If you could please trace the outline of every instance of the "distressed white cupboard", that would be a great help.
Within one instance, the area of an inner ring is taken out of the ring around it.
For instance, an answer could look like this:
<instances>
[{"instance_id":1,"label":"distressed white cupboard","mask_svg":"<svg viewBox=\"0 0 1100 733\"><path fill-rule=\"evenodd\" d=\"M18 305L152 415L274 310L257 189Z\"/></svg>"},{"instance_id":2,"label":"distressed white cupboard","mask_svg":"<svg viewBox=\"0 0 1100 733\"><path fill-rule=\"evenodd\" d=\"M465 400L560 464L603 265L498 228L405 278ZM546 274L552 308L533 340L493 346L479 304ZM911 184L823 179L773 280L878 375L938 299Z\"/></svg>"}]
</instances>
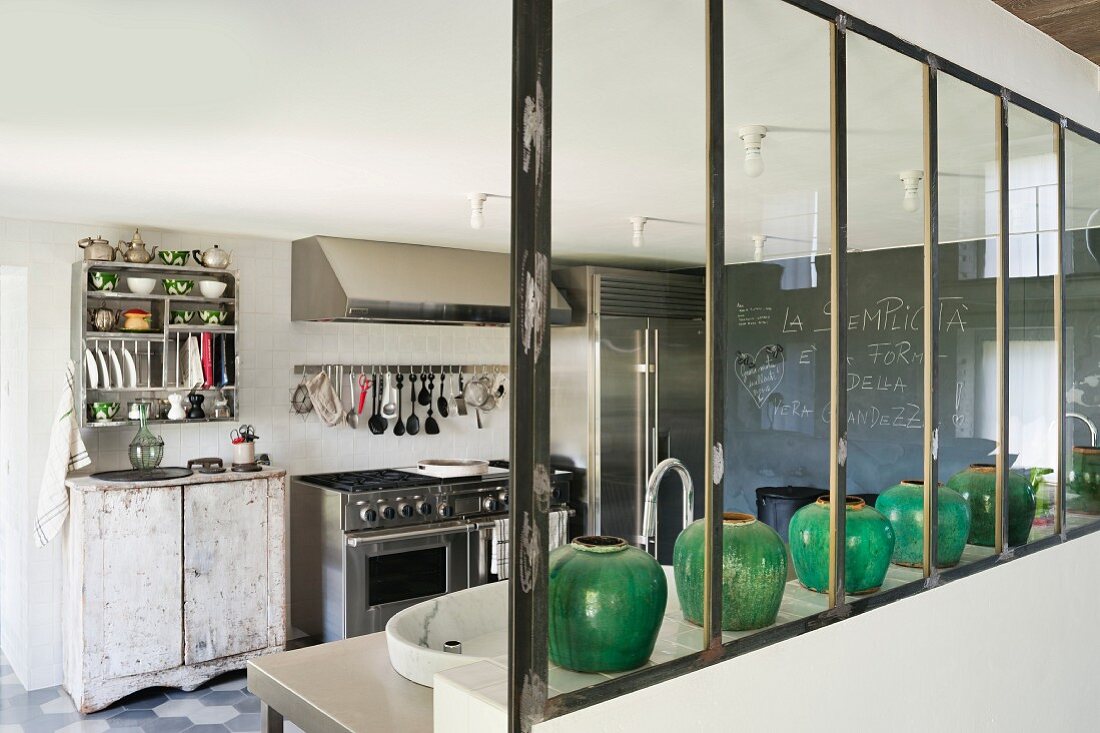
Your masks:
<instances>
[{"instance_id":1,"label":"distressed white cupboard","mask_svg":"<svg viewBox=\"0 0 1100 733\"><path fill-rule=\"evenodd\" d=\"M284 649L286 636L285 472L270 470L255 474L198 475L170 483L122 484L79 478L69 480L70 514L65 536L66 568L64 594L64 686L83 713L98 710L137 690L155 685L192 689L218 674L245 667L247 659Z\"/></svg>"}]
</instances>

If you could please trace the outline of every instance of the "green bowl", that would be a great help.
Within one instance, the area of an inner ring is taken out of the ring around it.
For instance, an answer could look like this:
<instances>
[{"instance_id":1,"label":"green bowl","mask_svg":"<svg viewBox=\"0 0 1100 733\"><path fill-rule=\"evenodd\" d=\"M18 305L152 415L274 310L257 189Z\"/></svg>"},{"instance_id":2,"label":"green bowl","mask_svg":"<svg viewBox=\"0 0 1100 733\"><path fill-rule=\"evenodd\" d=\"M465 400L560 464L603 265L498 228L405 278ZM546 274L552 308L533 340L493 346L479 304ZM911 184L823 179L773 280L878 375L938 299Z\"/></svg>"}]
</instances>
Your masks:
<instances>
[{"instance_id":1,"label":"green bowl","mask_svg":"<svg viewBox=\"0 0 1100 733\"><path fill-rule=\"evenodd\" d=\"M174 279L163 279L162 282L165 292L170 295L184 296L191 292L194 286L194 280Z\"/></svg>"},{"instance_id":2,"label":"green bowl","mask_svg":"<svg viewBox=\"0 0 1100 733\"><path fill-rule=\"evenodd\" d=\"M170 314L170 322L173 324L185 324L190 322L194 315L194 311L188 310L172 310Z\"/></svg>"},{"instance_id":3,"label":"green bowl","mask_svg":"<svg viewBox=\"0 0 1100 733\"><path fill-rule=\"evenodd\" d=\"M191 252L187 250L161 250L156 254L165 265L176 266L182 266L186 264L190 256Z\"/></svg>"},{"instance_id":4,"label":"green bowl","mask_svg":"<svg viewBox=\"0 0 1100 733\"><path fill-rule=\"evenodd\" d=\"M199 320L208 325L222 325L226 320L228 315L226 311L212 310L202 310L198 311Z\"/></svg>"},{"instance_id":5,"label":"green bowl","mask_svg":"<svg viewBox=\"0 0 1100 733\"><path fill-rule=\"evenodd\" d=\"M96 271L89 272L89 284L92 289L98 291L114 291L119 279L119 275L115 273Z\"/></svg>"},{"instance_id":6,"label":"green bowl","mask_svg":"<svg viewBox=\"0 0 1100 733\"><path fill-rule=\"evenodd\" d=\"M107 421L112 419L118 412L120 405L118 402L92 402L90 408L91 418L96 421Z\"/></svg>"}]
</instances>

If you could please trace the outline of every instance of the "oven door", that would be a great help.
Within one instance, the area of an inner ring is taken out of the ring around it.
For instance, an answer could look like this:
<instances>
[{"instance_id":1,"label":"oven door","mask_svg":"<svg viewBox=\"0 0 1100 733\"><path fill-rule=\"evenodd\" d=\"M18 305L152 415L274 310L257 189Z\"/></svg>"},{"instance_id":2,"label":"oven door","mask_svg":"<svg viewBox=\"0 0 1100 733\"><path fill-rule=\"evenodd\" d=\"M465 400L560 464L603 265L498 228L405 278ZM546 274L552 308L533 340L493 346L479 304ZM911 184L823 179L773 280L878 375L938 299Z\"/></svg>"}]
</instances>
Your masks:
<instances>
[{"instance_id":1,"label":"oven door","mask_svg":"<svg viewBox=\"0 0 1100 733\"><path fill-rule=\"evenodd\" d=\"M426 527L349 534L346 538L346 590L345 627L347 637L382 631L389 619L399 611L431 598L470 587L474 571L469 532L476 532L476 528L463 522Z\"/></svg>"}]
</instances>

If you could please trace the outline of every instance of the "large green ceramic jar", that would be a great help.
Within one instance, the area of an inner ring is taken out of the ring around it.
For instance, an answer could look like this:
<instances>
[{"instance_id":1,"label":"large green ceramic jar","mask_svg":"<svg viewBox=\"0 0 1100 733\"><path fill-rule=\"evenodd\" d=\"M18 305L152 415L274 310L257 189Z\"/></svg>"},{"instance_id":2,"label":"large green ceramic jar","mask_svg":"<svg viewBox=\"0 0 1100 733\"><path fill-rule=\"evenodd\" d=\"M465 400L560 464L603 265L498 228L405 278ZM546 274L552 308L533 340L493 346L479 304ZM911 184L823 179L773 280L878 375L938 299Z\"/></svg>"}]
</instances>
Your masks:
<instances>
[{"instance_id":1,"label":"large green ceramic jar","mask_svg":"<svg viewBox=\"0 0 1100 733\"><path fill-rule=\"evenodd\" d=\"M894 532L888 520L858 497L846 497L845 590L850 594L869 593L878 590L884 579L889 566L895 543ZM823 496L814 503L801 508L791 519L789 533L791 556L797 576L805 587L818 592L827 592L829 581L829 546L830 530L829 511L830 503L827 496Z\"/></svg>"},{"instance_id":2,"label":"large green ceramic jar","mask_svg":"<svg viewBox=\"0 0 1100 733\"><path fill-rule=\"evenodd\" d=\"M895 534L895 545L891 561L902 566L922 567L924 548L924 480L905 480L882 493L876 501L875 508L887 518ZM971 515L968 502L961 494L940 484L938 490L937 567L952 567L958 563L966 544L970 529Z\"/></svg>"},{"instance_id":3,"label":"large green ceramic jar","mask_svg":"<svg viewBox=\"0 0 1100 733\"><path fill-rule=\"evenodd\" d=\"M976 545L993 547L995 538L996 510L995 492L996 480L995 466L991 464L972 464L967 469L952 476L947 483L948 487L957 491L969 502L971 513L971 526L968 542ZM1007 538L1008 545L1021 545L1027 542L1035 516L1036 508L1035 495L1027 479L1017 472L1008 471L1007 482L1008 503Z\"/></svg>"},{"instance_id":4,"label":"large green ceramic jar","mask_svg":"<svg viewBox=\"0 0 1100 733\"><path fill-rule=\"evenodd\" d=\"M750 514L724 513L723 518L722 586L722 629L737 631L763 628L774 623L781 603L787 577L787 559L786 548L776 531ZM705 576L704 565L705 520L698 520L685 529L676 539L673 555L674 574L677 593L684 619L697 624L702 624Z\"/></svg>"},{"instance_id":5,"label":"large green ceramic jar","mask_svg":"<svg viewBox=\"0 0 1100 733\"><path fill-rule=\"evenodd\" d=\"M1067 490L1075 495L1068 500L1068 507L1071 511L1093 514L1100 513L1100 448L1088 446L1074 446L1072 450L1072 461Z\"/></svg>"},{"instance_id":6,"label":"large green ceramic jar","mask_svg":"<svg viewBox=\"0 0 1100 733\"><path fill-rule=\"evenodd\" d=\"M583 672L616 672L634 669L646 663L653 651L667 602L667 583L664 572L652 556L616 537L585 536L555 550L549 556L549 657L552 662L562 667Z\"/></svg>"}]
</instances>

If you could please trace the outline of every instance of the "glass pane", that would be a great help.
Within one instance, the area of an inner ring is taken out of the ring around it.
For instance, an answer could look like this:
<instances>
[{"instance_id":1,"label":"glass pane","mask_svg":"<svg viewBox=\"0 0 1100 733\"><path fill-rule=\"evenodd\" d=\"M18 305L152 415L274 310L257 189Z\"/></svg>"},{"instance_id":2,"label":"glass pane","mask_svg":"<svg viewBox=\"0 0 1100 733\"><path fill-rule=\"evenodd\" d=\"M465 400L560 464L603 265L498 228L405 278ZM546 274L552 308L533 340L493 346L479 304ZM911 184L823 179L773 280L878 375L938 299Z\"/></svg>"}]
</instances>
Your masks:
<instances>
[{"instance_id":1,"label":"glass pane","mask_svg":"<svg viewBox=\"0 0 1100 733\"><path fill-rule=\"evenodd\" d=\"M941 418L939 438L939 473L946 490L940 493L941 503L965 501L971 511L966 541L959 562L966 563L993 554L993 475L989 468L995 460L996 430L995 367L995 305L996 249L999 205L996 154L996 98L945 74L938 74L939 252L940 308L938 318L940 340L938 405ZM941 565L949 562L957 551L948 552L948 539L941 532L939 550ZM952 549L959 544L956 536Z\"/></svg>"},{"instance_id":2,"label":"glass pane","mask_svg":"<svg viewBox=\"0 0 1100 733\"><path fill-rule=\"evenodd\" d=\"M1067 527L1072 528L1097 521L1100 517L1100 475L1095 467L1100 458L1094 450L1097 444L1096 425L1100 417L1100 320L1098 310L1100 299L1100 156L1100 145L1068 131L1065 137L1066 182L1065 299L1066 434Z\"/></svg>"},{"instance_id":3,"label":"glass pane","mask_svg":"<svg viewBox=\"0 0 1100 733\"><path fill-rule=\"evenodd\" d=\"M616 611L614 589L594 576L570 579L570 574L600 554L574 544L550 554L550 696L594 685L643 665L664 663L703 649L702 628L684 619L672 567L674 550L687 524L703 516L705 448L705 279L706 250L704 6L692 3L585 2L558 0L554 7L553 167L552 212L553 280L574 311L572 323L551 329L551 452L557 465L570 467L582 477L572 486L584 511L573 522L573 534L617 538L631 547L615 556L656 557L647 562L665 596L653 589L618 600L633 609L627 616ZM654 473L669 458L681 462L695 492L689 501L679 471L672 470L655 482ZM683 541L702 551L701 523ZM702 556L692 568L702 588Z\"/></svg>"},{"instance_id":4,"label":"glass pane","mask_svg":"<svg viewBox=\"0 0 1100 733\"><path fill-rule=\"evenodd\" d=\"M848 336L848 533L850 544L846 559L847 592L855 597L923 579L923 325L924 174L923 169L923 65L863 37L849 34L847 42L849 263L847 280Z\"/></svg>"},{"instance_id":5,"label":"glass pane","mask_svg":"<svg viewBox=\"0 0 1100 733\"><path fill-rule=\"evenodd\" d=\"M727 511L756 516L758 524L767 524L787 545L792 536L807 537L807 548L787 563L787 580L776 622L782 624L828 608L828 519L826 510L814 504L829 488L829 255L832 249L830 167L829 24L783 2L747 0L726 5L726 105L727 357L725 378L726 454L725 504ZM795 511L805 523L801 534L790 526ZM746 635L752 630L728 630L725 639ZM767 128L764 139L756 140L757 127ZM796 560L804 565L802 573L795 573Z\"/></svg>"},{"instance_id":6,"label":"glass pane","mask_svg":"<svg viewBox=\"0 0 1100 733\"><path fill-rule=\"evenodd\" d=\"M1054 315L1053 277L1057 269L1057 166L1054 124L1013 105L1009 105L1009 414L1008 530L1006 544L1019 545L1054 533L1054 495L1057 485L1051 482L1057 460L1057 434L1055 428L1058 411L1057 379L1058 359L1053 325Z\"/></svg>"}]
</instances>

